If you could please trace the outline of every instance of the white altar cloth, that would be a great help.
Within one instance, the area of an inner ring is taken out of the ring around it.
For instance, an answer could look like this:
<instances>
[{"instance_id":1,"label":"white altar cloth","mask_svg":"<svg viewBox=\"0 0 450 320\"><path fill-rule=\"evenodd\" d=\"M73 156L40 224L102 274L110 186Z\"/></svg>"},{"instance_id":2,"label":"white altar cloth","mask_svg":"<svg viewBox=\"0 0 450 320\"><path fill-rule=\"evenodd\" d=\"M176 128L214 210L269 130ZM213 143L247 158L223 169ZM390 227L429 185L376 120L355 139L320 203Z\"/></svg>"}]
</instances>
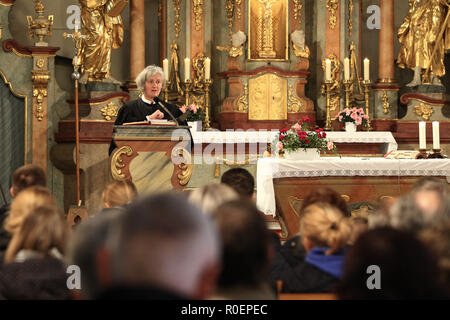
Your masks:
<instances>
[{"instance_id":1,"label":"white altar cloth","mask_svg":"<svg viewBox=\"0 0 450 320\"><path fill-rule=\"evenodd\" d=\"M199 131L191 130L192 136L195 144L204 143L251 143L270 144L275 140L279 132L278 130L268 131L263 130L255 131L232 130L224 131ZM327 139L335 143L385 143L381 151L380 152L385 154L389 152L397 150L398 145L391 132L363 132L365 131L357 132L332 131L334 132L326 132L327 136Z\"/></svg>"},{"instance_id":2,"label":"white altar cloth","mask_svg":"<svg viewBox=\"0 0 450 320\"><path fill-rule=\"evenodd\" d=\"M276 178L299 177L337 176L445 176L450 184L450 159L430 159L426 160L398 159L370 158L371 159L348 157L344 158L323 158L313 161L302 161L288 160L276 158L259 158L257 164L257 206L264 214L275 216L276 209L273 179Z\"/></svg>"}]
</instances>

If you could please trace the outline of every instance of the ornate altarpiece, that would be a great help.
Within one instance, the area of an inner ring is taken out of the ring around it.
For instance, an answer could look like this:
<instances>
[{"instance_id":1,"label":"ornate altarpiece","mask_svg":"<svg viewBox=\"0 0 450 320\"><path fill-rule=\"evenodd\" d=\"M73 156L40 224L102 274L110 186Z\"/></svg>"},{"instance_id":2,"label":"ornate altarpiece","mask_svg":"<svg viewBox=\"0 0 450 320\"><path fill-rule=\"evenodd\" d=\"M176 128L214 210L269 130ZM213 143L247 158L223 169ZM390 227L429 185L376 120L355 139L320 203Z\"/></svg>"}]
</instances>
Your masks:
<instances>
[{"instance_id":1,"label":"ornate altarpiece","mask_svg":"<svg viewBox=\"0 0 450 320\"><path fill-rule=\"evenodd\" d=\"M256 129L265 129L280 128L291 124L304 116L308 116L315 120L315 115L313 102L305 96L305 87L309 73L309 52L306 46L300 49L292 45L293 59L289 56L291 45L288 34L300 29L298 16L290 12L295 5L295 1L289 0L248 0L248 6L244 3L239 6L230 0L227 7L230 33L230 46L217 48L221 50L228 51L227 70L217 75L222 78L227 79L228 96L223 100L219 123L221 131L229 128ZM247 31L247 42L241 42L241 47L237 47L235 41L231 35L235 36L243 30ZM270 65L277 61L277 66Z\"/></svg>"}]
</instances>

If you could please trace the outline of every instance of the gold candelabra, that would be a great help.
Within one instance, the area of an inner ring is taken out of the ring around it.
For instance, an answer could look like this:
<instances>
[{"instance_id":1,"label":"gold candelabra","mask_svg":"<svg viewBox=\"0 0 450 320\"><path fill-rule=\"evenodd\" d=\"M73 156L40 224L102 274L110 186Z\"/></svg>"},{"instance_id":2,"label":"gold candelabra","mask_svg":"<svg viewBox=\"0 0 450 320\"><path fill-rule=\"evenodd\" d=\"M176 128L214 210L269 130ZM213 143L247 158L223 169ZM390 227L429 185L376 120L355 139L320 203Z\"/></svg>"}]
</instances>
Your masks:
<instances>
[{"instance_id":1,"label":"gold candelabra","mask_svg":"<svg viewBox=\"0 0 450 320\"><path fill-rule=\"evenodd\" d=\"M369 80L364 80L363 82L364 90L365 108L365 112L368 117L367 122L365 127L367 131L372 131L373 129L371 125L370 114L370 95L371 81Z\"/></svg>"},{"instance_id":2,"label":"gold candelabra","mask_svg":"<svg viewBox=\"0 0 450 320\"><path fill-rule=\"evenodd\" d=\"M331 122L331 97L333 89L333 85L336 83L332 80L326 80L325 83L326 104L326 122L324 128L324 130L330 131L332 129Z\"/></svg>"},{"instance_id":3,"label":"gold candelabra","mask_svg":"<svg viewBox=\"0 0 450 320\"><path fill-rule=\"evenodd\" d=\"M345 106L346 108L350 108L350 102L352 90L353 81L351 80L344 80L343 83L344 83L345 93Z\"/></svg>"},{"instance_id":4,"label":"gold candelabra","mask_svg":"<svg viewBox=\"0 0 450 320\"><path fill-rule=\"evenodd\" d=\"M205 80L205 119L204 128L205 130L209 130L211 128L210 125L210 96L209 89L212 84L212 79L209 79Z\"/></svg>"},{"instance_id":5,"label":"gold candelabra","mask_svg":"<svg viewBox=\"0 0 450 320\"><path fill-rule=\"evenodd\" d=\"M186 79L183 83L185 99L185 105L188 106L189 104L189 99L190 93L192 86L192 80L188 79Z\"/></svg>"}]
</instances>

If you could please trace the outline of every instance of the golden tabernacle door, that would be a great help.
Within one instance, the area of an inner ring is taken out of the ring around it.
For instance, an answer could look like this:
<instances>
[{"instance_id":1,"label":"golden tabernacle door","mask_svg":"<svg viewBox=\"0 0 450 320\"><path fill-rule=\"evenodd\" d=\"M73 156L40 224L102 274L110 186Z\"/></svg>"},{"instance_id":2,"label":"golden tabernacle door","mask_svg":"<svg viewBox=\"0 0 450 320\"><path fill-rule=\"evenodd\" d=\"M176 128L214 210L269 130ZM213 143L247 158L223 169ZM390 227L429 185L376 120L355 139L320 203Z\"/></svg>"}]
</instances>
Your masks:
<instances>
[{"instance_id":1,"label":"golden tabernacle door","mask_svg":"<svg viewBox=\"0 0 450 320\"><path fill-rule=\"evenodd\" d=\"M249 112L248 116L249 120L287 120L287 79L280 77L275 74L268 73L255 78L249 79Z\"/></svg>"}]
</instances>

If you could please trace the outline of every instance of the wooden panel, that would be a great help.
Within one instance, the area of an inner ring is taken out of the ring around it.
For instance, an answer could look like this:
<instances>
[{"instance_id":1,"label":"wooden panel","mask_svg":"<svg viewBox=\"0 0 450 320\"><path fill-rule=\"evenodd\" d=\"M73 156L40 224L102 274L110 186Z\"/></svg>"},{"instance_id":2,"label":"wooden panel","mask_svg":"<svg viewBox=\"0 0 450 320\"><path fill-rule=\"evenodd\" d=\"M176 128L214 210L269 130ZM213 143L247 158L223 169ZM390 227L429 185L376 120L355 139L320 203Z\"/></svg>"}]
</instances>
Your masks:
<instances>
[{"instance_id":1,"label":"wooden panel","mask_svg":"<svg viewBox=\"0 0 450 320\"><path fill-rule=\"evenodd\" d=\"M274 179L274 186L277 210L277 215L281 216L285 223L288 230L288 238L294 236L299 230L299 215L294 209L292 204L293 200L300 201L312 190L324 187L329 187L335 190L342 195L347 195L349 198L349 204L357 202L368 202L373 204L377 204L381 197L397 197L406 194L420 177L399 177L395 176L389 177L386 176L372 177L352 176L354 177L322 177L300 178L290 178Z\"/></svg>"}]
</instances>

